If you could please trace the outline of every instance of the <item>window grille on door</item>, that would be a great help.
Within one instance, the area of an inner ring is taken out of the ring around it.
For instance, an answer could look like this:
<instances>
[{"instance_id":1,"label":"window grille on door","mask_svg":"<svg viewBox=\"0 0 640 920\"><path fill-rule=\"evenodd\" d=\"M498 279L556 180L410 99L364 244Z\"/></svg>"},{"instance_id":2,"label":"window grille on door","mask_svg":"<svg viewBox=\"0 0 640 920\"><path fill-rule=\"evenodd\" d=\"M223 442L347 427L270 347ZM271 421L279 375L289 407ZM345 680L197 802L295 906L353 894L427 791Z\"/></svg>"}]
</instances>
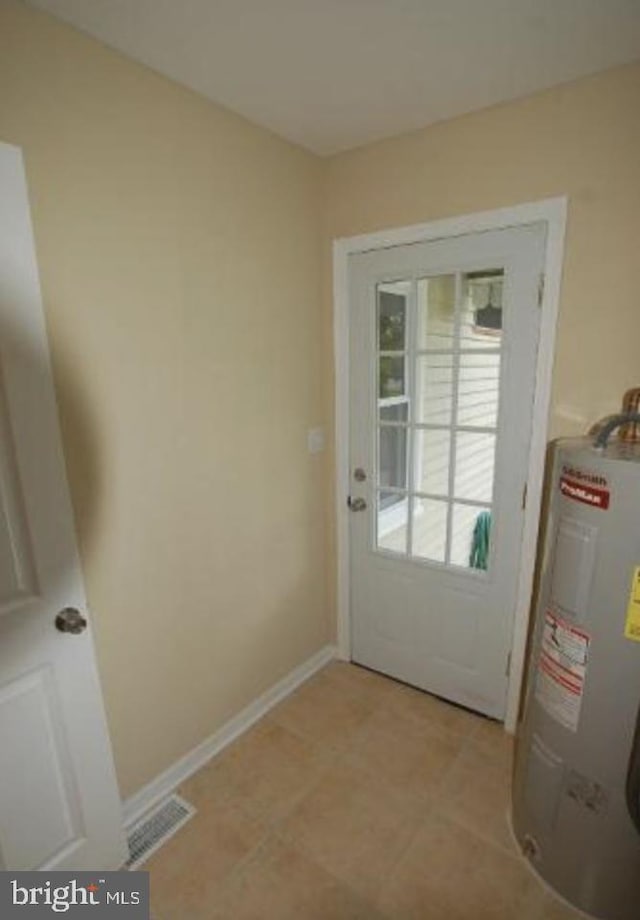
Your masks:
<instances>
[{"instance_id":1,"label":"window grille on door","mask_svg":"<svg viewBox=\"0 0 640 920\"><path fill-rule=\"evenodd\" d=\"M498 416L502 333L502 268L479 271L436 275L417 279L378 283L376 291L377 317L376 397L377 409L377 472L377 549L431 562L483 570L488 569Z\"/></svg>"}]
</instances>

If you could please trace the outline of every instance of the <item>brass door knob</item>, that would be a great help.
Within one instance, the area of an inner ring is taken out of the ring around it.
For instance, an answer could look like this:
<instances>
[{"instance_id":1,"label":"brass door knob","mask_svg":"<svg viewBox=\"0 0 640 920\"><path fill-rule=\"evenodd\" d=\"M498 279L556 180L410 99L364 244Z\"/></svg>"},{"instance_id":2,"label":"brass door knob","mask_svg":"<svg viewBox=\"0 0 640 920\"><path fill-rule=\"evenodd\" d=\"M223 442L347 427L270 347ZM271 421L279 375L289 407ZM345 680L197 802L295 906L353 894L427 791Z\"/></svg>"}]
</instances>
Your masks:
<instances>
[{"instance_id":1,"label":"brass door knob","mask_svg":"<svg viewBox=\"0 0 640 920\"><path fill-rule=\"evenodd\" d=\"M75 608L71 607L66 607L58 613L55 619L55 625L58 630L65 633L80 634L86 629L87 621L83 615Z\"/></svg>"}]
</instances>

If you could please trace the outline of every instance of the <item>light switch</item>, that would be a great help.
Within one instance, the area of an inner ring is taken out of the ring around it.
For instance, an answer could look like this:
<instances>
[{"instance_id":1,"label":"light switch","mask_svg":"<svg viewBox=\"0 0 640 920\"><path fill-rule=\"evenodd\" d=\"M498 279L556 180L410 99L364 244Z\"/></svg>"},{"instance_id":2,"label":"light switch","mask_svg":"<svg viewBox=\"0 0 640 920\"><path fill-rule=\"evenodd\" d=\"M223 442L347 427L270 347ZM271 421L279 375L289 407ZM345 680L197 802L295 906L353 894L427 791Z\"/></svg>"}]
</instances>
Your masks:
<instances>
[{"instance_id":1,"label":"light switch","mask_svg":"<svg viewBox=\"0 0 640 920\"><path fill-rule=\"evenodd\" d=\"M307 437L308 451L311 454L321 453L325 447L325 435L324 430L321 426L317 428L309 429Z\"/></svg>"}]
</instances>

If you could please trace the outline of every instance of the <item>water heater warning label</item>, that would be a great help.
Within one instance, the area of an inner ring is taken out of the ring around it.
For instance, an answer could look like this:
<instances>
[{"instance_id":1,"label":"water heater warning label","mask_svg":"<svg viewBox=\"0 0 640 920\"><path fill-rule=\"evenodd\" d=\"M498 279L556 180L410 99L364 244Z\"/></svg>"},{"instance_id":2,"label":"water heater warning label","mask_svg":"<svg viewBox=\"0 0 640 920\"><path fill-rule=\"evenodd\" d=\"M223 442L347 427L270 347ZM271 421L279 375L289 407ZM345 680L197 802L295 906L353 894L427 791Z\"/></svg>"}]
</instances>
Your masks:
<instances>
[{"instance_id":1,"label":"water heater warning label","mask_svg":"<svg viewBox=\"0 0 640 920\"><path fill-rule=\"evenodd\" d=\"M585 631L564 620L552 611L546 610L536 680L535 697L542 707L561 724L573 731L577 730L580 715L587 665L590 637Z\"/></svg>"}]
</instances>

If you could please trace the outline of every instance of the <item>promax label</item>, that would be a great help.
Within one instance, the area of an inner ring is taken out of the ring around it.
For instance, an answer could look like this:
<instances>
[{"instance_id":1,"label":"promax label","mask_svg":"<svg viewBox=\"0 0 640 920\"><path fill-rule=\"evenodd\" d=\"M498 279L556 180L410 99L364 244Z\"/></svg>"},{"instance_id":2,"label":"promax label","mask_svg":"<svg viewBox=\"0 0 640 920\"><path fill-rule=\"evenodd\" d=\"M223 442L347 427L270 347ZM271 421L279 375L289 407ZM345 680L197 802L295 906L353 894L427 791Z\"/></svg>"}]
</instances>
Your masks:
<instances>
[{"instance_id":1,"label":"promax label","mask_svg":"<svg viewBox=\"0 0 640 920\"><path fill-rule=\"evenodd\" d=\"M604 510L608 509L610 498L609 488L593 486L589 481L582 481L563 474L560 479L559 486L560 492L565 496L573 500Z\"/></svg>"}]
</instances>

